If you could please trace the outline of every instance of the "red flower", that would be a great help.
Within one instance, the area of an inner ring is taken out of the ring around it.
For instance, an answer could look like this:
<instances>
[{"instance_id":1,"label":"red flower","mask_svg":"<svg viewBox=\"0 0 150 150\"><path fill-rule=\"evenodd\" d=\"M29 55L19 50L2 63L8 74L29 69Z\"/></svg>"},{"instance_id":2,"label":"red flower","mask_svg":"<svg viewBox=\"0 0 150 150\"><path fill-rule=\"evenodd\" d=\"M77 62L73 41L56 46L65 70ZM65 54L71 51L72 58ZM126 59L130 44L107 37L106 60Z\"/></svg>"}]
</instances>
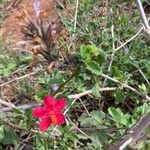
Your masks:
<instances>
[{"instance_id":1,"label":"red flower","mask_svg":"<svg viewBox=\"0 0 150 150\"><path fill-rule=\"evenodd\" d=\"M33 114L35 118L40 118L41 120L40 124L39 125L41 131L45 131L50 125L61 125L65 123L65 118L62 112L60 111L63 110L65 108L66 104L66 100L62 98L57 100L56 100L51 96L46 96L44 99L44 107L37 107L33 109Z\"/></svg>"}]
</instances>

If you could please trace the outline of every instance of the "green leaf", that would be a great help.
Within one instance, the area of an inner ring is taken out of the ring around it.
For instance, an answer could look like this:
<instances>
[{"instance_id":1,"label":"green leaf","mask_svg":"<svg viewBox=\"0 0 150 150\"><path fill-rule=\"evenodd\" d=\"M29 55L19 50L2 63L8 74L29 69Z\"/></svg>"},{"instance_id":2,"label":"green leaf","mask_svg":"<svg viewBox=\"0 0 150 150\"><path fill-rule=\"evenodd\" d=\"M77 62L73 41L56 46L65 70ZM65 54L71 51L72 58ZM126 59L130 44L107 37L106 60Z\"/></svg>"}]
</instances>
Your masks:
<instances>
[{"instance_id":1,"label":"green leaf","mask_svg":"<svg viewBox=\"0 0 150 150\"><path fill-rule=\"evenodd\" d=\"M17 145L18 141L18 139L17 135L13 129L8 127L6 128L5 128L4 133L5 137L2 139L2 144L6 145L11 144Z\"/></svg>"},{"instance_id":2,"label":"green leaf","mask_svg":"<svg viewBox=\"0 0 150 150\"><path fill-rule=\"evenodd\" d=\"M109 107L111 108L108 108L108 111L109 113L117 123L121 123L123 114L124 113L120 110L122 109L117 108L117 109L113 107Z\"/></svg>"},{"instance_id":3,"label":"green leaf","mask_svg":"<svg viewBox=\"0 0 150 150\"><path fill-rule=\"evenodd\" d=\"M88 48L84 45L81 45L80 48L80 54L83 60L84 59L85 59L90 52L90 49L86 49Z\"/></svg>"},{"instance_id":4,"label":"green leaf","mask_svg":"<svg viewBox=\"0 0 150 150\"><path fill-rule=\"evenodd\" d=\"M107 130L103 129L99 131L99 139L100 141L105 143L106 141L106 140L110 139L109 138Z\"/></svg>"},{"instance_id":5,"label":"green leaf","mask_svg":"<svg viewBox=\"0 0 150 150\"><path fill-rule=\"evenodd\" d=\"M134 113L134 117L135 115L137 119L139 115L142 115L146 113L150 110L150 105L146 103L145 103L140 106L135 108Z\"/></svg>"},{"instance_id":6,"label":"green leaf","mask_svg":"<svg viewBox=\"0 0 150 150\"><path fill-rule=\"evenodd\" d=\"M6 67L4 65L0 63L0 69L4 69Z\"/></svg>"},{"instance_id":7,"label":"green leaf","mask_svg":"<svg viewBox=\"0 0 150 150\"><path fill-rule=\"evenodd\" d=\"M3 76L5 77L9 77L11 73L11 70L7 69L4 69L3 72Z\"/></svg>"},{"instance_id":8,"label":"green leaf","mask_svg":"<svg viewBox=\"0 0 150 150\"><path fill-rule=\"evenodd\" d=\"M100 111L96 110L95 110L91 112L90 113L91 117L99 123L103 123L102 122L103 117L104 117Z\"/></svg>"},{"instance_id":9,"label":"green leaf","mask_svg":"<svg viewBox=\"0 0 150 150\"><path fill-rule=\"evenodd\" d=\"M78 122L79 121L81 126L84 127L89 127L98 126L99 124L97 121L90 116L89 116L85 113L84 113L78 118Z\"/></svg>"},{"instance_id":10,"label":"green leaf","mask_svg":"<svg viewBox=\"0 0 150 150\"><path fill-rule=\"evenodd\" d=\"M2 112L0 112L0 119L4 120L5 118L6 120L6 115L7 117L6 113Z\"/></svg>"},{"instance_id":11,"label":"green leaf","mask_svg":"<svg viewBox=\"0 0 150 150\"><path fill-rule=\"evenodd\" d=\"M78 139L85 139L83 140L88 139L88 137L84 135L79 133L78 135L77 133Z\"/></svg>"},{"instance_id":12,"label":"green leaf","mask_svg":"<svg viewBox=\"0 0 150 150\"><path fill-rule=\"evenodd\" d=\"M90 45L84 46L86 45L81 45L80 48L80 54L82 59L87 62L90 60L91 60L92 56L94 56L95 55L97 51L97 47L94 45Z\"/></svg>"},{"instance_id":13,"label":"green leaf","mask_svg":"<svg viewBox=\"0 0 150 150\"><path fill-rule=\"evenodd\" d=\"M114 92L114 96L117 104L119 104L119 103L124 101L126 97L123 91L119 90L118 90Z\"/></svg>"},{"instance_id":14,"label":"green leaf","mask_svg":"<svg viewBox=\"0 0 150 150\"><path fill-rule=\"evenodd\" d=\"M131 119L129 114L123 114L123 113L120 108L118 108L110 107L108 110L109 114L113 117L114 121L118 124L117 125L121 124L127 126L130 124L131 124Z\"/></svg>"},{"instance_id":15,"label":"green leaf","mask_svg":"<svg viewBox=\"0 0 150 150\"><path fill-rule=\"evenodd\" d=\"M87 63L86 63L88 71L89 70L93 73L97 75L100 75L102 72L102 70L97 62L93 61L91 61Z\"/></svg>"},{"instance_id":16,"label":"green leaf","mask_svg":"<svg viewBox=\"0 0 150 150\"><path fill-rule=\"evenodd\" d=\"M94 87L92 89L92 94L97 97L100 97L101 96L99 91L100 89L100 87L98 83L96 83Z\"/></svg>"},{"instance_id":17,"label":"green leaf","mask_svg":"<svg viewBox=\"0 0 150 150\"><path fill-rule=\"evenodd\" d=\"M150 109L150 105L149 105L146 103L144 103L142 107L142 114L143 114L147 113Z\"/></svg>"},{"instance_id":18,"label":"green leaf","mask_svg":"<svg viewBox=\"0 0 150 150\"><path fill-rule=\"evenodd\" d=\"M10 63L7 65L7 69L11 69L10 70L15 68L16 66L17 65L13 63Z\"/></svg>"},{"instance_id":19,"label":"green leaf","mask_svg":"<svg viewBox=\"0 0 150 150\"><path fill-rule=\"evenodd\" d=\"M145 94L147 94L147 89L145 85L145 84L142 83L141 87L139 84L140 91Z\"/></svg>"},{"instance_id":20,"label":"green leaf","mask_svg":"<svg viewBox=\"0 0 150 150\"><path fill-rule=\"evenodd\" d=\"M4 126L2 126L4 125L0 126L0 141L4 138L5 134L4 136Z\"/></svg>"},{"instance_id":21,"label":"green leaf","mask_svg":"<svg viewBox=\"0 0 150 150\"><path fill-rule=\"evenodd\" d=\"M43 99L47 93L47 92L43 90L39 90L35 96L35 99L39 102L43 102Z\"/></svg>"},{"instance_id":22,"label":"green leaf","mask_svg":"<svg viewBox=\"0 0 150 150\"><path fill-rule=\"evenodd\" d=\"M96 143L95 147L96 146L98 150L100 150L100 149L102 146L101 142L102 142L99 136L100 134L100 132L97 132L95 131L87 134L91 137L92 140L93 138L94 143L92 145L95 143ZM105 140L107 139L103 139L103 141ZM104 138L106 137L105 135Z\"/></svg>"},{"instance_id":23,"label":"green leaf","mask_svg":"<svg viewBox=\"0 0 150 150\"><path fill-rule=\"evenodd\" d=\"M36 149L41 150L45 150L44 140L42 139L47 138L43 136L42 138L40 133L39 135L37 135L35 140L36 144ZM43 134L42 133L42 135L43 135Z\"/></svg>"},{"instance_id":24,"label":"green leaf","mask_svg":"<svg viewBox=\"0 0 150 150\"><path fill-rule=\"evenodd\" d=\"M96 58L96 61L101 67L103 63L104 63L106 59L106 54L102 51L100 51L100 55L99 53Z\"/></svg>"},{"instance_id":25,"label":"green leaf","mask_svg":"<svg viewBox=\"0 0 150 150\"><path fill-rule=\"evenodd\" d=\"M19 58L22 60L19 60L23 63L28 63L32 61L33 60L33 56L31 55L26 55L22 58Z\"/></svg>"},{"instance_id":26,"label":"green leaf","mask_svg":"<svg viewBox=\"0 0 150 150\"><path fill-rule=\"evenodd\" d=\"M0 75L3 75L3 69L0 69Z\"/></svg>"}]
</instances>

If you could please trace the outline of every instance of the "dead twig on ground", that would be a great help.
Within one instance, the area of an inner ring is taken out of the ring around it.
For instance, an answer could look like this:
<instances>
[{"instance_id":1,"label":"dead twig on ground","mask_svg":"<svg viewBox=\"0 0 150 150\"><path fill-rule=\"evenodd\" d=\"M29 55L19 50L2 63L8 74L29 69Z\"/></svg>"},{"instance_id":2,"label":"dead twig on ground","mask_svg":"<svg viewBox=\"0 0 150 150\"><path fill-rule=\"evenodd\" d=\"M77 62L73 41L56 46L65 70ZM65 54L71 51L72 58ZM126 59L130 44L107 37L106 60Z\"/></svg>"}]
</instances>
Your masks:
<instances>
[{"instance_id":1,"label":"dead twig on ground","mask_svg":"<svg viewBox=\"0 0 150 150\"><path fill-rule=\"evenodd\" d=\"M18 106L12 107L9 106L11 105L6 105L7 107L1 109L0 112L7 112L12 110L13 109L24 110L36 107L40 105L39 103L33 102L32 103L24 104ZM3 104L5 101L1 101L0 99L0 103ZM6 103L8 103L7 101ZM2 102L3 102L3 103L2 103Z\"/></svg>"},{"instance_id":2,"label":"dead twig on ground","mask_svg":"<svg viewBox=\"0 0 150 150\"><path fill-rule=\"evenodd\" d=\"M142 76L149 86L150 86L150 83L147 78L144 74L142 70L138 67L139 66L134 63L134 65L138 70L139 72ZM133 57L129 54L129 49L128 51L127 47L123 46L125 47L123 48L125 52L126 52L130 59L130 60L134 62L134 61ZM123 44L122 43L121 40L119 43Z\"/></svg>"},{"instance_id":3,"label":"dead twig on ground","mask_svg":"<svg viewBox=\"0 0 150 150\"><path fill-rule=\"evenodd\" d=\"M6 86L6 85L16 81L23 80L21 79L27 78L38 73L38 71L34 72L33 72L20 77L18 77L9 81L2 84L0 84L0 87Z\"/></svg>"},{"instance_id":4,"label":"dead twig on ground","mask_svg":"<svg viewBox=\"0 0 150 150\"><path fill-rule=\"evenodd\" d=\"M92 93L92 90L87 90L83 92L78 94L69 95L68 98L77 99L78 99L84 96ZM100 88L99 90L100 92L105 91L112 91L116 90L116 87L106 87L104 88Z\"/></svg>"},{"instance_id":5,"label":"dead twig on ground","mask_svg":"<svg viewBox=\"0 0 150 150\"><path fill-rule=\"evenodd\" d=\"M4 105L10 108L11 109L16 108L15 105L9 102L3 101L5 100L0 99L0 104ZM0 111L1 111L1 110L0 109Z\"/></svg>"},{"instance_id":6,"label":"dead twig on ground","mask_svg":"<svg viewBox=\"0 0 150 150\"><path fill-rule=\"evenodd\" d=\"M143 6L141 0L136 0L138 9L139 12L143 23L146 31L148 35L149 39L149 43L150 41L150 28L147 17L146 17Z\"/></svg>"},{"instance_id":7,"label":"dead twig on ground","mask_svg":"<svg viewBox=\"0 0 150 150\"><path fill-rule=\"evenodd\" d=\"M118 142L109 148L109 150L123 150L125 148L130 144L137 141L140 137L141 135L144 131L150 124L150 111L140 119L124 136L122 136L121 139L118 141L120 142Z\"/></svg>"},{"instance_id":8,"label":"dead twig on ground","mask_svg":"<svg viewBox=\"0 0 150 150\"><path fill-rule=\"evenodd\" d=\"M108 73L110 73L111 69L114 59L115 55L118 51L119 50L125 46L133 40L142 32L143 28L144 27L141 27L138 32L129 39L124 43L123 43L118 47L116 49L113 42L113 50L111 55L110 60L108 67ZM114 28L112 25L112 39L114 36ZM107 78L106 78L103 83L103 87L104 87L106 82L107 82Z\"/></svg>"},{"instance_id":9,"label":"dead twig on ground","mask_svg":"<svg viewBox=\"0 0 150 150\"><path fill-rule=\"evenodd\" d=\"M143 94L134 88L125 83L121 83L120 81L109 76L104 74L101 75L101 76L110 80L116 83L118 83L122 85L122 88L126 88L130 90L140 96L144 98L150 102L150 97L148 95L144 94Z\"/></svg>"}]
</instances>

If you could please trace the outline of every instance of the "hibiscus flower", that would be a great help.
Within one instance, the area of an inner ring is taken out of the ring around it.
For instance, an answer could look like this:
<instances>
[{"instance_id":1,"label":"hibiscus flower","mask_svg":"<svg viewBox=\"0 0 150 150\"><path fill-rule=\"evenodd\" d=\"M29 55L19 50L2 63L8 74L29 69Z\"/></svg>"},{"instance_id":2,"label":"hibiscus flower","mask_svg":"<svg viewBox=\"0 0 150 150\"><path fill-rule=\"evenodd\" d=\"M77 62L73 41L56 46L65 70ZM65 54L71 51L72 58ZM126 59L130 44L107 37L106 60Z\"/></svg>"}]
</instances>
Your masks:
<instances>
[{"instance_id":1,"label":"hibiscus flower","mask_svg":"<svg viewBox=\"0 0 150 150\"><path fill-rule=\"evenodd\" d=\"M45 106L41 107L40 106L33 109L33 116L36 118L40 118L41 120L40 124L39 122L39 127L41 131L45 131L49 126L54 125L54 126L57 125L61 125L65 123L65 118L62 112L63 108L64 109L66 105L66 100L63 98L55 100L54 97L50 96L46 96L43 101L44 105Z\"/></svg>"}]
</instances>

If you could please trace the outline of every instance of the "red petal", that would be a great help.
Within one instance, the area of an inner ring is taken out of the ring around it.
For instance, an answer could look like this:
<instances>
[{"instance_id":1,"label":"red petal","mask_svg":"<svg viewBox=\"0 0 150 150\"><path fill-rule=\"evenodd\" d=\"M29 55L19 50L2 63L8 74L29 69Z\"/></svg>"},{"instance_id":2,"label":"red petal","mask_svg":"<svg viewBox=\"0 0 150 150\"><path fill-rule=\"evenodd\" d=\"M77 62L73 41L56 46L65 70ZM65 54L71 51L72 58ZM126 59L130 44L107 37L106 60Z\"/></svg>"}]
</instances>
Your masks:
<instances>
[{"instance_id":1,"label":"red petal","mask_svg":"<svg viewBox=\"0 0 150 150\"><path fill-rule=\"evenodd\" d=\"M55 108L56 111L60 111L64 109L66 105L66 100L64 98L60 98L62 99L59 99L56 101Z\"/></svg>"},{"instance_id":2,"label":"red petal","mask_svg":"<svg viewBox=\"0 0 150 150\"><path fill-rule=\"evenodd\" d=\"M58 125L61 125L65 123L65 118L63 114L64 113L58 112L54 115L56 115L58 123Z\"/></svg>"},{"instance_id":3,"label":"red petal","mask_svg":"<svg viewBox=\"0 0 150 150\"><path fill-rule=\"evenodd\" d=\"M44 101L44 106L50 110L53 110L55 103L55 99L51 96L45 96Z\"/></svg>"},{"instance_id":4,"label":"red petal","mask_svg":"<svg viewBox=\"0 0 150 150\"><path fill-rule=\"evenodd\" d=\"M45 112L42 107L37 107L33 109L32 112L34 117L36 118L40 118L44 116L45 114Z\"/></svg>"},{"instance_id":5,"label":"red petal","mask_svg":"<svg viewBox=\"0 0 150 150\"><path fill-rule=\"evenodd\" d=\"M49 117L46 117L42 119L39 125L41 131L45 131L51 124L51 121Z\"/></svg>"}]
</instances>

